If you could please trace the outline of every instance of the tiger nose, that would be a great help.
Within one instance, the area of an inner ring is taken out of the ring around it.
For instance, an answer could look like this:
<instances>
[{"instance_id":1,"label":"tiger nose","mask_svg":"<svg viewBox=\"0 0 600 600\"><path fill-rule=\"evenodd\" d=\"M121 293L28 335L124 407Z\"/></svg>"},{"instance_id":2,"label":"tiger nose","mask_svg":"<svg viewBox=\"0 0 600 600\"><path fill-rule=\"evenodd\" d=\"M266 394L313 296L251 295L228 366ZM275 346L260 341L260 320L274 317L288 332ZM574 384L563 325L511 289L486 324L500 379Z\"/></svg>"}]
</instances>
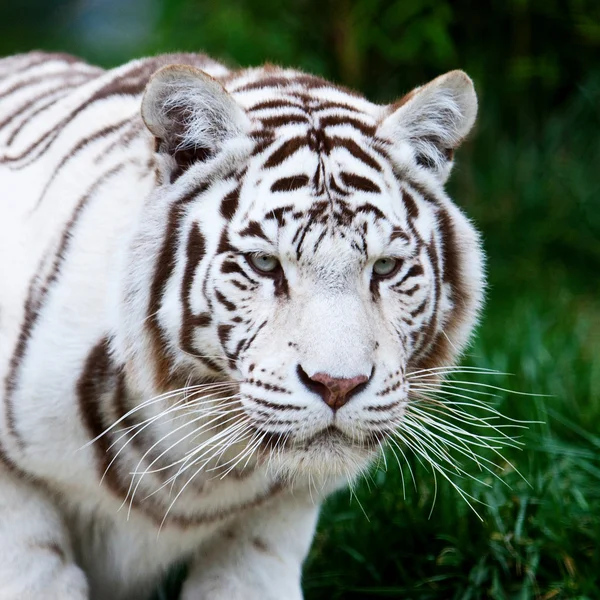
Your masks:
<instances>
[{"instance_id":1,"label":"tiger nose","mask_svg":"<svg viewBox=\"0 0 600 600\"><path fill-rule=\"evenodd\" d=\"M298 374L300 379L308 389L320 395L323 400L331 409L335 411L345 405L351 397L366 387L370 379L370 376L360 375L350 378L337 378L320 372L310 376L298 365Z\"/></svg>"}]
</instances>

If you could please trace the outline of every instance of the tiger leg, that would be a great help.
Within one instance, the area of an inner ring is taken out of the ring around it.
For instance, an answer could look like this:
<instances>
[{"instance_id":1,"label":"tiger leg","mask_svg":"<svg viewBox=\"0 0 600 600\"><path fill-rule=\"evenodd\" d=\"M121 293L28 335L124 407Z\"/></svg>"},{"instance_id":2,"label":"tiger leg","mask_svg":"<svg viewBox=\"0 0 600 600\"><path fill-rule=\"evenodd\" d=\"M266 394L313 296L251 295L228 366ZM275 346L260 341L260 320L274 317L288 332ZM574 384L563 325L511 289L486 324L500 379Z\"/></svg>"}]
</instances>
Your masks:
<instances>
[{"instance_id":1,"label":"tiger leg","mask_svg":"<svg viewBox=\"0 0 600 600\"><path fill-rule=\"evenodd\" d=\"M302 563L307 553L314 534L319 507L298 489L293 496L289 493L263 507L244 514L240 520L202 548L193 564L182 592L181 600L284 600L302 600L301 579Z\"/></svg>"},{"instance_id":2,"label":"tiger leg","mask_svg":"<svg viewBox=\"0 0 600 600\"><path fill-rule=\"evenodd\" d=\"M0 597L4 600L85 600L89 598L88 585L83 572L75 563L66 527L59 512L49 495L32 483L20 478L0 462Z\"/></svg>"}]
</instances>

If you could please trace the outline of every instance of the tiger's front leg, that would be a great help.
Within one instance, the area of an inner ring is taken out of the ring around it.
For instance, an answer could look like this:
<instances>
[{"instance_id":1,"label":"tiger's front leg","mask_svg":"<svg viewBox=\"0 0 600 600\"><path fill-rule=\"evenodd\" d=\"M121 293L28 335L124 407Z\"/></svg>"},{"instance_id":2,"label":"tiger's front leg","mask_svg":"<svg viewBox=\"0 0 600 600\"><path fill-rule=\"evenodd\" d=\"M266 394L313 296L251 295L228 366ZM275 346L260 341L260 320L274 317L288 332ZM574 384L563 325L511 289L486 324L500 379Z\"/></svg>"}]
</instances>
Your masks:
<instances>
[{"instance_id":1,"label":"tiger's front leg","mask_svg":"<svg viewBox=\"0 0 600 600\"><path fill-rule=\"evenodd\" d=\"M312 501L308 493L296 489L293 494L288 492L276 501L248 513L205 546L195 558L181 596L182 600L302 600L301 569L314 534L319 506Z\"/></svg>"},{"instance_id":2,"label":"tiger's front leg","mask_svg":"<svg viewBox=\"0 0 600 600\"><path fill-rule=\"evenodd\" d=\"M88 585L84 573L75 563L67 530L59 511L53 503L51 495L30 482L22 479L0 463L0 597L4 600L85 600L89 598Z\"/></svg>"}]
</instances>

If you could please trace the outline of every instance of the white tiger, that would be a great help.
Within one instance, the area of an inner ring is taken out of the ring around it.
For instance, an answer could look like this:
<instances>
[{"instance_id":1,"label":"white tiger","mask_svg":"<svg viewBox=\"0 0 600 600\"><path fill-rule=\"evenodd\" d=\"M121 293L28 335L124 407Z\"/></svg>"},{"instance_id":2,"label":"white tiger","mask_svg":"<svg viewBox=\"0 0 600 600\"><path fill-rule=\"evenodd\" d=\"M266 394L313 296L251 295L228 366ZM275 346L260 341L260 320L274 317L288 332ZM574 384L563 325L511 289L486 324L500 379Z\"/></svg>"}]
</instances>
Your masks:
<instances>
[{"instance_id":1,"label":"white tiger","mask_svg":"<svg viewBox=\"0 0 600 600\"><path fill-rule=\"evenodd\" d=\"M0 599L140 599L147 596L173 564L189 562L183 600L293 600L301 598L301 566L310 546L321 499L368 468L410 406L408 371L451 365L465 344L476 319L483 291L482 254L477 232L442 190L452 165L452 153L473 126L478 105L471 80L461 71L449 72L388 106L379 106L350 91L304 73L271 66L232 71L203 55L168 55L134 61L107 72L65 55L33 53L0 60Z\"/></svg>"}]
</instances>

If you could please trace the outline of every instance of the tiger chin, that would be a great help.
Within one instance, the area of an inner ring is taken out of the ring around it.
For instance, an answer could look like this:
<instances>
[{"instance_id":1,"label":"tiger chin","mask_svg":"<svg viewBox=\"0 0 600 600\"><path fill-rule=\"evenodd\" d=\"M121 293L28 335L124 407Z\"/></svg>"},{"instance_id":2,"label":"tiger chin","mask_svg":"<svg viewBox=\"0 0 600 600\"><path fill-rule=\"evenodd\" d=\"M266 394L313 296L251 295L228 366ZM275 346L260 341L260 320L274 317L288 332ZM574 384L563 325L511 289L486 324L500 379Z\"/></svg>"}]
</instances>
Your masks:
<instances>
[{"instance_id":1,"label":"tiger chin","mask_svg":"<svg viewBox=\"0 0 600 600\"><path fill-rule=\"evenodd\" d=\"M0 597L4 600L144 599L174 564L189 565L181 596L185 600L301 600L301 569L313 536L322 499L369 468L411 408L411 373L453 365L477 319L484 289L481 245L475 229L443 190L457 149L474 124L478 104L471 79L453 70L384 107L315 76L272 65L233 71L202 54L179 54L137 60L107 72L68 55L32 53L0 60L0 571Z\"/></svg>"}]
</instances>

